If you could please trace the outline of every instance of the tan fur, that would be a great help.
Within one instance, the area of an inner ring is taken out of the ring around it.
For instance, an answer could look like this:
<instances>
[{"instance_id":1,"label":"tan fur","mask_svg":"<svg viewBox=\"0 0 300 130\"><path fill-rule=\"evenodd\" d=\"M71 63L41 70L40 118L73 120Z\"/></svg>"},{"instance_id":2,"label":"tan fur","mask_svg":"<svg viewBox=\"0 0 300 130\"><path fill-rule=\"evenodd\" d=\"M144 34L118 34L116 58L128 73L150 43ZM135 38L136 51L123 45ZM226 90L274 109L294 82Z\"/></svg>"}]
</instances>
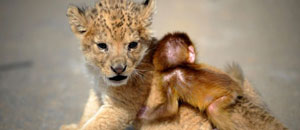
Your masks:
<instances>
[{"instance_id":1,"label":"tan fur","mask_svg":"<svg viewBox=\"0 0 300 130\"><path fill-rule=\"evenodd\" d=\"M232 63L227 65L224 70L228 74L237 81L243 81L244 83L243 91L245 92L244 95L245 96L253 103L263 108L267 109L267 107L265 103L261 100L261 96L260 95L254 87L251 87L251 85L248 81L246 82L244 81L245 79L243 75L243 72L240 66L236 63Z\"/></svg>"},{"instance_id":2,"label":"tan fur","mask_svg":"<svg viewBox=\"0 0 300 130\"><path fill-rule=\"evenodd\" d=\"M184 104L180 106L178 115L174 120L170 120L162 121L159 123L152 123L142 124L142 126L139 122L137 125L139 125L139 129L144 130L212 130L211 124L209 122L198 110L188 105ZM252 102L254 105L259 106L264 106L263 103L260 98L256 93L248 80L245 80L244 84L243 89L244 92L247 97L251 97L251 101L252 101L252 99L259 102ZM91 113L95 112L96 109L94 107L90 107L91 105L89 104L99 104L101 100L88 100L82 119L86 119L91 117L91 115L85 113ZM147 100L147 105L151 105L155 106L155 105L160 103L157 94L155 89L151 89L151 91L148 99ZM63 126L64 130L75 130L79 128L78 126L74 127L75 124L73 124L69 125ZM233 116L236 120L236 121L242 123L246 120L242 118L241 115L237 113L237 115ZM222 72L221 70L217 69L216 68L205 64L200 65L204 66L209 69L218 72ZM89 99L94 98L97 96L91 93L90 94ZM81 125L83 123L82 122L86 122L85 120L81 120ZM235 71L233 70L225 70L228 71ZM241 109L238 106L237 110ZM260 107L263 108L265 107Z\"/></svg>"},{"instance_id":3,"label":"tan fur","mask_svg":"<svg viewBox=\"0 0 300 130\"><path fill-rule=\"evenodd\" d=\"M90 91L90 95L80 122L77 124L65 125L60 128L64 130L76 130L80 129L93 130L120 130L125 129L128 125L132 124L141 129L177 130L211 129L210 123L195 109L185 104L179 108L179 116L175 120L167 121L156 124L142 124L135 120L137 113L148 95L150 83L152 76L151 54L151 50L154 46L149 28L151 24L154 5L154 1L151 0L147 6L139 3L135 3L128 0L101 0L94 8L79 9L73 6L69 7L67 14L71 28L74 33L81 41L80 45L87 62L88 71L94 76L95 84L95 88ZM115 62L121 62L119 61L128 63L128 68L125 73L129 76L128 80L120 83L113 83L107 80L108 77L113 75L109 67ZM139 41L139 46L133 51L128 53L125 49L131 41ZM98 42L107 43L111 50L107 53L97 47ZM253 90L250 84L246 81L245 90L249 91ZM220 71L212 67L206 66L213 70ZM251 95L256 92L245 92Z\"/></svg>"},{"instance_id":4,"label":"tan fur","mask_svg":"<svg viewBox=\"0 0 300 130\"><path fill-rule=\"evenodd\" d=\"M105 130L103 129L115 130L124 129L134 121L137 113L144 102L148 94L150 83L145 80L152 78L152 67L150 63L151 49L154 48L149 27L151 25L154 6L154 1L152 0L147 3L137 3L127 0L100 0L95 6L94 8L80 8L73 6L68 8L67 14L71 28L74 33L81 41L81 49L87 62L87 70L94 76L95 84L95 88L91 90L90 97L82 118L77 127L75 124L68 126L63 126L62 129L84 129L88 130L95 129ZM113 77L118 76L111 68L116 64L121 64L126 66L126 70L122 72L122 76L127 76L126 80L114 81L110 79ZM132 42L136 42L139 44L134 48L130 49L128 45ZM103 43L108 47L106 49L100 48L98 44Z\"/></svg>"},{"instance_id":5,"label":"tan fur","mask_svg":"<svg viewBox=\"0 0 300 130\"><path fill-rule=\"evenodd\" d=\"M287 128L278 120L273 116L264 108L254 103L249 99L245 97L242 98L238 99L237 98L237 103L231 108L229 108L231 114L232 114L229 119L233 121L233 125L229 128L233 130L238 130L242 129L243 130L287 130Z\"/></svg>"}]
</instances>

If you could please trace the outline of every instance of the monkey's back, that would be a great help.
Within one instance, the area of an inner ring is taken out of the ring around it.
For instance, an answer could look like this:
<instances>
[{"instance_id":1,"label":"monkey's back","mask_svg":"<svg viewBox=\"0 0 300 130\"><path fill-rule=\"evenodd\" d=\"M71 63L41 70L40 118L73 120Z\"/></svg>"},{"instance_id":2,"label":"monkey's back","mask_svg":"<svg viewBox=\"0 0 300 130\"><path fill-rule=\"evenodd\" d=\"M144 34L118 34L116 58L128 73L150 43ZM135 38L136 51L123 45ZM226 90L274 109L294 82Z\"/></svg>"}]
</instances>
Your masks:
<instances>
[{"instance_id":1,"label":"monkey's back","mask_svg":"<svg viewBox=\"0 0 300 130\"><path fill-rule=\"evenodd\" d=\"M238 93L240 92L236 92L240 87L231 77L223 73L219 73L205 69L202 68L198 66L192 65L194 66L179 66L173 70L178 73L176 73L177 78L177 82L174 88L182 100L194 106L199 108L201 110L205 110L210 103L216 99L220 97L234 93Z\"/></svg>"}]
</instances>

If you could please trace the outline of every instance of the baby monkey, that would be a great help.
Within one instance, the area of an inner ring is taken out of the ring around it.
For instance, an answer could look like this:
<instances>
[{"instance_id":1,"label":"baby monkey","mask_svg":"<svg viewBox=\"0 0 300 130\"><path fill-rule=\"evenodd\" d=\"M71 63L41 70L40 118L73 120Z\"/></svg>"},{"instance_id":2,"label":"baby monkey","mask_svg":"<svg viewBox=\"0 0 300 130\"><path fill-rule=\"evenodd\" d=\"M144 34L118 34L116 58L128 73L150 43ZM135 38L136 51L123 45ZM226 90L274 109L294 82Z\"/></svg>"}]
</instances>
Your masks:
<instances>
[{"instance_id":1,"label":"baby monkey","mask_svg":"<svg viewBox=\"0 0 300 130\"><path fill-rule=\"evenodd\" d=\"M174 33L166 35L163 39L158 42L157 48L154 54L153 59L154 69L155 67L153 82L152 86L158 89L163 99L162 103L154 108L145 108L139 118L150 121L170 117L176 115L178 111L178 101L180 100L193 106L198 108L200 111L205 112L209 120L219 129L226 129L226 127L232 123L228 120L229 114L226 109L230 105L234 104L237 98L242 95L242 91L241 87L242 81L237 81L225 73L212 71L207 69L203 66L195 63L195 53L194 46L189 37L184 33Z\"/></svg>"}]
</instances>

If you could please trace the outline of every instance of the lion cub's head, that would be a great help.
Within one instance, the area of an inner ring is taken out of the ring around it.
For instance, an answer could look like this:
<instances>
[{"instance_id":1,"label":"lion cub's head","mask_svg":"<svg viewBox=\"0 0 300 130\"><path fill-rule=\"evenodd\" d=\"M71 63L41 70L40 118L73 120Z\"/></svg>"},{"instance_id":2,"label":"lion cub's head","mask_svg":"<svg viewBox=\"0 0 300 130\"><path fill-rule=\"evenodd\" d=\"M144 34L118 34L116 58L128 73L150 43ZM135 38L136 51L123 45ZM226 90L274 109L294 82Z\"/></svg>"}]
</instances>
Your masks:
<instances>
[{"instance_id":1,"label":"lion cub's head","mask_svg":"<svg viewBox=\"0 0 300 130\"><path fill-rule=\"evenodd\" d=\"M134 72L135 68L140 62L145 54L150 44L149 42L151 38L149 27L151 24L154 5L154 0L147 0L143 3L137 3L127 0L100 0L95 6L94 8L80 8L73 6L68 8L67 14L72 31L81 39L81 48L88 62L91 63L98 68L104 80L108 85L115 86L119 86L127 83L128 77Z\"/></svg>"}]
</instances>

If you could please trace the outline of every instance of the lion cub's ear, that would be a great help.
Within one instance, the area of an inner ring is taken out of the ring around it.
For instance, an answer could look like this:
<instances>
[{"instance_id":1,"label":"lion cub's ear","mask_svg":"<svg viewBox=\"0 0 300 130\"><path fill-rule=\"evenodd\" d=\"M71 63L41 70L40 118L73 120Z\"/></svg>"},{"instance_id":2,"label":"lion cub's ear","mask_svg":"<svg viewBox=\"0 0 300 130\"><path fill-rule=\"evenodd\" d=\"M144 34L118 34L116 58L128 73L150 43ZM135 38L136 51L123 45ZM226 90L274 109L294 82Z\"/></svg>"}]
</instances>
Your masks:
<instances>
[{"instance_id":1,"label":"lion cub's ear","mask_svg":"<svg viewBox=\"0 0 300 130\"><path fill-rule=\"evenodd\" d=\"M146 26L146 27L150 25L151 25L152 19L153 14L155 9L155 0L145 0L141 6L142 6L142 9L140 13L140 17L142 21L145 24L142 26Z\"/></svg>"},{"instance_id":2,"label":"lion cub's ear","mask_svg":"<svg viewBox=\"0 0 300 130\"><path fill-rule=\"evenodd\" d=\"M80 38L87 32L88 21L86 16L85 13L85 9L76 7L77 6L70 6L67 11L67 16L69 20L69 23L73 32Z\"/></svg>"}]
</instances>

